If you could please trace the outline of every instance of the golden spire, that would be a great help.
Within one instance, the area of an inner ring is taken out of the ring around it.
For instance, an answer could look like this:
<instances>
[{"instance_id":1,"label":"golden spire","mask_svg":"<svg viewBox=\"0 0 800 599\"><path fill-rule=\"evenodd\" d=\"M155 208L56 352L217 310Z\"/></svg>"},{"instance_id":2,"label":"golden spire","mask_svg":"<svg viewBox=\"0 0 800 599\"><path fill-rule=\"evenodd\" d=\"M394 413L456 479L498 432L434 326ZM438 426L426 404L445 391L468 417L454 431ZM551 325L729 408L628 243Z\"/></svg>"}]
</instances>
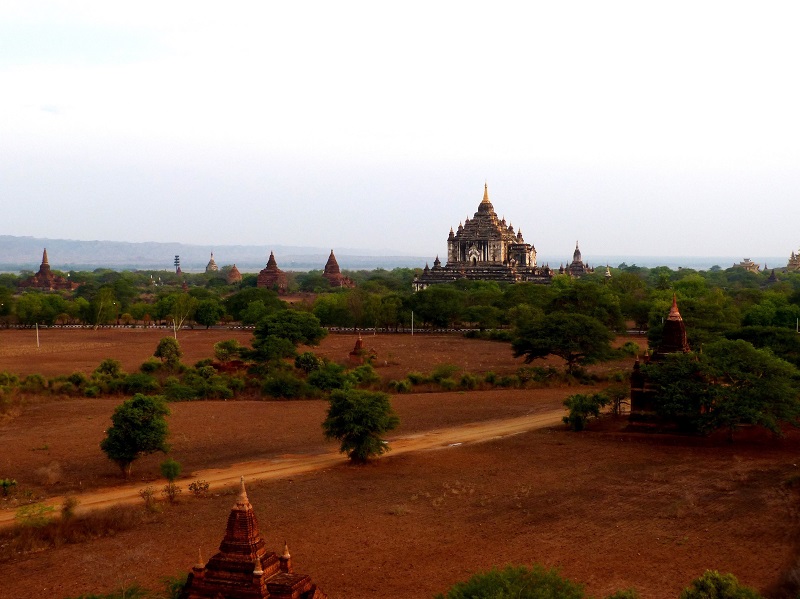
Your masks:
<instances>
[{"instance_id":1,"label":"golden spire","mask_svg":"<svg viewBox=\"0 0 800 599\"><path fill-rule=\"evenodd\" d=\"M674 320L681 321L682 317L678 309L676 298L676 294L673 294L673 299L671 308L668 316L668 320Z\"/></svg>"},{"instance_id":2,"label":"golden spire","mask_svg":"<svg viewBox=\"0 0 800 599\"><path fill-rule=\"evenodd\" d=\"M488 183L485 183L485 187L483 199L483 202L489 202L488 191Z\"/></svg>"},{"instance_id":3,"label":"golden spire","mask_svg":"<svg viewBox=\"0 0 800 599\"><path fill-rule=\"evenodd\" d=\"M285 541L282 557L286 559L290 558L291 556L289 552L288 545L289 544Z\"/></svg>"},{"instance_id":4,"label":"golden spire","mask_svg":"<svg viewBox=\"0 0 800 599\"><path fill-rule=\"evenodd\" d=\"M196 568L199 569L203 569L204 567L204 562L202 556L201 550L202 549L198 548L198 562Z\"/></svg>"}]
</instances>

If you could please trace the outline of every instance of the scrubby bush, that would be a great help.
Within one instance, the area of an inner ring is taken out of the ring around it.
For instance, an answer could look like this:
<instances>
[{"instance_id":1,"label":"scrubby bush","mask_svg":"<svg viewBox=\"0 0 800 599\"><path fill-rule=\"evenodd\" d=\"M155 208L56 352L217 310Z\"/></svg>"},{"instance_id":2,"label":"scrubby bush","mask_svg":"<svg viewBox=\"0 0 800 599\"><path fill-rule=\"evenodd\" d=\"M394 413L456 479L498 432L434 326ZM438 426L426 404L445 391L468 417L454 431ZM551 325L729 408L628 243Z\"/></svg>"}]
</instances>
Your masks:
<instances>
[{"instance_id":1,"label":"scrubby bush","mask_svg":"<svg viewBox=\"0 0 800 599\"><path fill-rule=\"evenodd\" d=\"M122 382L122 387L127 394L145 393L145 394L154 392L159 389L158 381L151 375L144 373L133 373L126 376Z\"/></svg>"},{"instance_id":2,"label":"scrubby bush","mask_svg":"<svg viewBox=\"0 0 800 599\"><path fill-rule=\"evenodd\" d=\"M179 477L182 469L181 464L171 458L169 458L160 464L160 470L162 474L168 481L162 491L162 495L166 496L171 503L174 503L177 497L181 492L181 488L175 484L175 480Z\"/></svg>"},{"instance_id":3,"label":"scrubby bush","mask_svg":"<svg viewBox=\"0 0 800 599\"><path fill-rule=\"evenodd\" d=\"M29 393L39 393L47 389L47 381L41 374L30 374L25 377L20 385L21 391Z\"/></svg>"},{"instance_id":4,"label":"scrubby bush","mask_svg":"<svg viewBox=\"0 0 800 599\"><path fill-rule=\"evenodd\" d=\"M529 568L522 566L508 566L503 569L493 569L487 572L479 573L464 582L457 583L444 594L437 595L435 599L585 599L583 586L560 576L557 570L544 568L538 564Z\"/></svg>"},{"instance_id":5,"label":"scrubby bush","mask_svg":"<svg viewBox=\"0 0 800 599\"><path fill-rule=\"evenodd\" d=\"M585 427L587 420L593 417L598 417L601 409L607 405L610 401L607 395L599 393L590 395L586 394L574 394L565 399L563 403L565 407L569 410L569 414L563 418L564 423L568 424L573 431L582 431Z\"/></svg>"},{"instance_id":6,"label":"scrubby bush","mask_svg":"<svg viewBox=\"0 0 800 599\"><path fill-rule=\"evenodd\" d=\"M477 388L480 383L479 377L471 373L463 373L459 381L459 386L464 389L473 390Z\"/></svg>"},{"instance_id":7,"label":"scrubby bush","mask_svg":"<svg viewBox=\"0 0 800 599\"><path fill-rule=\"evenodd\" d=\"M163 389L163 394L167 400L172 402L193 400L199 396L193 387L177 382L171 382L173 383L166 384Z\"/></svg>"},{"instance_id":8,"label":"scrubby bush","mask_svg":"<svg viewBox=\"0 0 800 599\"><path fill-rule=\"evenodd\" d=\"M508 388L516 388L521 386L521 382L518 376L512 375L502 375L496 384L501 387Z\"/></svg>"},{"instance_id":9,"label":"scrubby bush","mask_svg":"<svg viewBox=\"0 0 800 599\"><path fill-rule=\"evenodd\" d=\"M196 480L189 484L188 488L191 493L196 497L205 497L208 493L210 484L204 480Z\"/></svg>"},{"instance_id":10,"label":"scrubby bush","mask_svg":"<svg viewBox=\"0 0 800 599\"><path fill-rule=\"evenodd\" d=\"M388 384L389 388L397 393L406 393L411 391L412 387L411 382L407 379L403 379L399 380L391 380Z\"/></svg>"},{"instance_id":11,"label":"scrubby bush","mask_svg":"<svg viewBox=\"0 0 800 599\"><path fill-rule=\"evenodd\" d=\"M271 374L264 379L262 386L262 393L277 398L293 399L301 397L307 392L307 385L303 380L288 372L277 371Z\"/></svg>"},{"instance_id":12,"label":"scrubby bush","mask_svg":"<svg viewBox=\"0 0 800 599\"><path fill-rule=\"evenodd\" d=\"M15 375L4 371L0 373L0 387L13 387L19 384L19 378Z\"/></svg>"},{"instance_id":13,"label":"scrubby bush","mask_svg":"<svg viewBox=\"0 0 800 599\"><path fill-rule=\"evenodd\" d=\"M494 372L490 371L484 375L484 380L487 384L491 385L495 385L497 382L497 376Z\"/></svg>"},{"instance_id":14,"label":"scrubby bush","mask_svg":"<svg viewBox=\"0 0 800 599\"><path fill-rule=\"evenodd\" d=\"M407 378L409 382L413 385L418 385L423 384L429 381L428 377L419 372L413 371L406 374Z\"/></svg>"},{"instance_id":15,"label":"scrubby bush","mask_svg":"<svg viewBox=\"0 0 800 599\"><path fill-rule=\"evenodd\" d=\"M295 358L294 364L296 368L302 370L307 374L308 374L323 367L324 361L312 352L303 352Z\"/></svg>"},{"instance_id":16,"label":"scrubby bush","mask_svg":"<svg viewBox=\"0 0 800 599\"><path fill-rule=\"evenodd\" d=\"M219 362L226 363L239 356L242 348L242 347L235 338L214 343L214 353L215 357Z\"/></svg>"},{"instance_id":17,"label":"scrubby bush","mask_svg":"<svg viewBox=\"0 0 800 599\"><path fill-rule=\"evenodd\" d=\"M0 491L3 497L7 497L11 491L13 487L17 486L17 481L14 479L8 478L0 479Z\"/></svg>"},{"instance_id":18,"label":"scrubby bush","mask_svg":"<svg viewBox=\"0 0 800 599\"><path fill-rule=\"evenodd\" d=\"M177 367L183 354L178 342L174 337L165 337L160 340L154 353L154 357L159 358L164 366L168 368L173 369Z\"/></svg>"},{"instance_id":19,"label":"scrubby bush","mask_svg":"<svg viewBox=\"0 0 800 599\"><path fill-rule=\"evenodd\" d=\"M381 380L380 377L375 370L372 365L367 363L368 364L363 364L353 369L349 374L356 383L358 385L365 386L377 383Z\"/></svg>"},{"instance_id":20,"label":"scrubby bush","mask_svg":"<svg viewBox=\"0 0 800 599\"><path fill-rule=\"evenodd\" d=\"M442 389L446 391L451 391L457 387L457 382L452 378L447 377L445 378L441 378L438 382Z\"/></svg>"},{"instance_id":21,"label":"scrubby bush","mask_svg":"<svg viewBox=\"0 0 800 599\"><path fill-rule=\"evenodd\" d=\"M23 506L18 509L15 515L15 519L21 526L28 527L39 528L43 527L49 523L55 508L41 503L35 503Z\"/></svg>"},{"instance_id":22,"label":"scrubby bush","mask_svg":"<svg viewBox=\"0 0 800 599\"><path fill-rule=\"evenodd\" d=\"M307 380L308 384L323 391L330 391L336 389L342 389L349 386L350 381L345 371L344 367L333 362L327 362L321 368L310 373Z\"/></svg>"},{"instance_id":23,"label":"scrubby bush","mask_svg":"<svg viewBox=\"0 0 800 599\"><path fill-rule=\"evenodd\" d=\"M442 379L451 378L461 369L457 366L452 364L443 363L435 366L429 378L438 384L441 384Z\"/></svg>"},{"instance_id":24,"label":"scrubby bush","mask_svg":"<svg viewBox=\"0 0 800 599\"><path fill-rule=\"evenodd\" d=\"M708 570L700 577L692 581L691 585L681 592L679 599L761 599L760 595L753 589L739 583L736 577L731 574L722 574L717 571Z\"/></svg>"},{"instance_id":25,"label":"scrubby bush","mask_svg":"<svg viewBox=\"0 0 800 599\"><path fill-rule=\"evenodd\" d=\"M140 372L147 374L151 374L157 372L161 367L161 362L152 358L150 358L140 365Z\"/></svg>"},{"instance_id":26,"label":"scrubby bush","mask_svg":"<svg viewBox=\"0 0 800 599\"><path fill-rule=\"evenodd\" d=\"M120 377L123 374L120 361L110 358L105 358L94 371L95 374L105 375L114 378Z\"/></svg>"}]
</instances>

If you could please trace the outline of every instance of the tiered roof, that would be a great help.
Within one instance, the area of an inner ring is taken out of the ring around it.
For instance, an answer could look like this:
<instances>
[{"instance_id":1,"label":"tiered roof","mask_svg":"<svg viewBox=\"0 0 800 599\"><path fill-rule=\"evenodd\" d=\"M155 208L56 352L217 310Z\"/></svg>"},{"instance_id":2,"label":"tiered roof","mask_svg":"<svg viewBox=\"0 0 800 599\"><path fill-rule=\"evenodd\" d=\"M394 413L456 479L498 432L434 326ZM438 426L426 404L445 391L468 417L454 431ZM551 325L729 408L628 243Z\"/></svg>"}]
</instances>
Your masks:
<instances>
[{"instance_id":1,"label":"tiered roof","mask_svg":"<svg viewBox=\"0 0 800 599\"><path fill-rule=\"evenodd\" d=\"M308 575L294 573L287 544L280 557L274 552L268 552L242 478L239 495L229 514L225 534L217 552L204 566L201 557L197 565L193 567L181 595L183 599L327 599L327 595L316 586Z\"/></svg>"}]
</instances>

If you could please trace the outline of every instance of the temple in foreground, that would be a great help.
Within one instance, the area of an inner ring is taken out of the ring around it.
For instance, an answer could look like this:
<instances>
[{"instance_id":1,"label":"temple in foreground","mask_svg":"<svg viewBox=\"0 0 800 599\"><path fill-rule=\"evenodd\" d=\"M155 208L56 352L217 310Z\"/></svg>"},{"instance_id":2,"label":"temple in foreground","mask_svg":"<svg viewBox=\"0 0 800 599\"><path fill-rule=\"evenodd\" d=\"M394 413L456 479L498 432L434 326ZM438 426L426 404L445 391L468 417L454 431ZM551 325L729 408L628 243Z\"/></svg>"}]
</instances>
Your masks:
<instances>
[{"instance_id":1,"label":"temple in foreground","mask_svg":"<svg viewBox=\"0 0 800 599\"><path fill-rule=\"evenodd\" d=\"M451 228L447 243L447 262L443 267L437 255L432 269L426 264L424 272L413 280L414 291L422 290L432 284L445 283L462 279L507 282L531 281L538 283L549 283L554 275L549 266L539 267L537 263L535 246L524 240L521 229L515 232L513 225L498 217L489 198L487 185L485 185L483 198L472 218L467 218L455 231Z\"/></svg>"},{"instance_id":2,"label":"temple in foreground","mask_svg":"<svg viewBox=\"0 0 800 599\"><path fill-rule=\"evenodd\" d=\"M286 543L281 555L268 551L242 480L239 495L229 514L225 535L216 554L205 565L200 557L191 571L180 595L181 599L327 599L327 595L314 584L309 575L294 572L291 557Z\"/></svg>"}]
</instances>

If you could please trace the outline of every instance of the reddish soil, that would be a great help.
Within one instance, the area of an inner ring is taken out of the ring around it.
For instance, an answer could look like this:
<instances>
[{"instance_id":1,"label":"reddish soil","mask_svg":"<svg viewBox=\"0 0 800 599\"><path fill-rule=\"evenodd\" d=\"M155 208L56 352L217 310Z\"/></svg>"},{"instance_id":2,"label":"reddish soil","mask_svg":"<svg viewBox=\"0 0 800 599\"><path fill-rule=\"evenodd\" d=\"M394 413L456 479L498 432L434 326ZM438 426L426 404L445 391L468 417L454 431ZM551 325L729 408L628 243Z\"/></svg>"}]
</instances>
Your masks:
<instances>
[{"instance_id":1,"label":"reddish soil","mask_svg":"<svg viewBox=\"0 0 800 599\"><path fill-rule=\"evenodd\" d=\"M766 590L796 561L798 463L800 434L791 433L781 442L751 434L732 444L723 441L625 433L613 429L575 434L557 427L443 449L391 454L367 467L351 467L343 461L324 470L247 485L268 544L276 551L287 539L298 571L309 573L332 598L356 599L380 596L427 598L479 570L511 563L557 565L567 577L586 583L589 594L602 597L619 588L634 587L646 598L674 598L687 583L708 568L734 572L744 583ZM213 486L217 496L202 501L184 495L179 505L166 508L154 522L114 536L50 550L1 564L2 596L22 599L109 591L134 582L159 589L160 578L186 572L196 560L198 546L207 560L219 544L233 496ZM118 484L118 473L97 448L117 399L42 400L26 406L20 416L0 426L0 474L19 480L17 497L4 503L11 509L29 492L52 495ZM173 455L186 469L236 467L239 462L320 455L335 448L319 434L326 402L233 402L173 403L171 421ZM432 430L552 411L566 395L587 388L573 388L403 395L392 398L403 424L391 438L412 436ZM92 370L103 357L116 357L131 371L150 354L163 333L131 331L77 331L50 338L51 352L21 354L10 341L33 332L0 331L0 370L56 374ZM391 351L397 378L409 370L429 371L434 363L449 362L474 370L514 371L507 344L419 335L375 337L379 358ZM197 331L178 334L188 362L209 356L213 342L235 336L245 343L250 334L225 331ZM336 359L352 349L353 337L329 337L318 351ZM151 456L135 463L134 475L152 481L163 456Z\"/></svg>"}]
</instances>

